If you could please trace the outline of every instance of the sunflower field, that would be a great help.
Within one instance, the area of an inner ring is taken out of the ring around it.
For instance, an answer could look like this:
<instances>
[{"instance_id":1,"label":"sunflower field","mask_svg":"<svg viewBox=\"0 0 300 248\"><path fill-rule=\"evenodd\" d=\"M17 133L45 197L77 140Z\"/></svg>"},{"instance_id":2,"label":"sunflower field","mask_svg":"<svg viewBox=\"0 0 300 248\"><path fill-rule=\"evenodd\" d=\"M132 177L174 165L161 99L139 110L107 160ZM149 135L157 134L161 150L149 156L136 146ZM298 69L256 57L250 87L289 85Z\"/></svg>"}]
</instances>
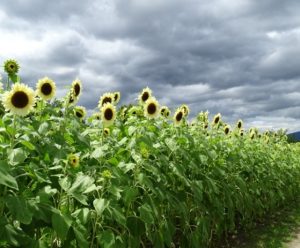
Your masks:
<instances>
[{"instance_id":1,"label":"sunflower field","mask_svg":"<svg viewBox=\"0 0 300 248\"><path fill-rule=\"evenodd\" d=\"M18 62L9 60L3 65L8 79L2 80L0 112L0 238L0 247L190 247L214 247L215 242L226 239L227 235L241 229L247 230L256 221L290 203L299 195L300 181L300 145L288 143L284 132L260 132L255 127L245 131L242 120L231 126L223 122L220 113L209 120L208 112L200 112L192 122L188 121L189 107L183 104L172 114L168 106L160 106L150 89L146 88L140 93L138 102L127 106L117 106L121 96L120 92L106 93L101 96L97 112L87 117L85 108L76 104L82 92L81 80L74 80L67 95L62 99L55 99L56 87L55 82L47 77L39 79L35 90L20 82Z\"/></svg>"}]
</instances>

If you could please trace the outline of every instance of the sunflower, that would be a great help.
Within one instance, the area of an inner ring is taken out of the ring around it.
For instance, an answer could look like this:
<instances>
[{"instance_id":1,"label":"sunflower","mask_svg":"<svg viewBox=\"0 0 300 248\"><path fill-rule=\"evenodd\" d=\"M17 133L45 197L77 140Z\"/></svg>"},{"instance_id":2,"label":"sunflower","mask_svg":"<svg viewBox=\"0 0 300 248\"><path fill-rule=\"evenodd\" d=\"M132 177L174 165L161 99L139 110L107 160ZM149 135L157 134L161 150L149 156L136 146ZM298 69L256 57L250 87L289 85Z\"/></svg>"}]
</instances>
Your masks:
<instances>
[{"instance_id":1,"label":"sunflower","mask_svg":"<svg viewBox=\"0 0 300 248\"><path fill-rule=\"evenodd\" d=\"M152 118L156 118L158 116L159 112L159 104L157 100L153 97L150 98L145 102L144 107L144 113L145 117Z\"/></svg>"},{"instance_id":2,"label":"sunflower","mask_svg":"<svg viewBox=\"0 0 300 248\"><path fill-rule=\"evenodd\" d=\"M109 126L113 124L115 119L116 119L116 110L115 106L111 103L107 103L103 105L101 109L101 118L104 126Z\"/></svg>"},{"instance_id":3,"label":"sunflower","mask_svg":"<svg viewBox=\"0 0 300 248\"><path fill-rule=\"evenodd\" d=\"M188 115L190 111L189 107L185 104L183 104L183 106L182 104L180 108L183 110L185 116L187 116Z\"/></svg>"},{"instance_id":4,"label":"sunflower","mask_svg":"<svg viewBox=\"0 0 300 248\"><path fill-rule=\"evenodd\" d=\"M43 99L44 100L49 100L54 97L54 96L56 92L56 86L54 81L47 77L43 77L45 78L39 79L37 85L36 84L37 91L37 95Z\"/></svg>"},{"instance_id":5,"label":"sunflower","mask_svg":"<svg viewBox=\"0 0 300 248\"><path fill-rule=\"evenodd\" d=\"M110 129L108 128L104 128L103 132L105 136L109 136L110 134Z\"/></svg>"},{"instance_id":6,"label":"sunflower","mask_svg":"<svg viewBox=\"0 0 300 248\"><path fill-rule=\"evenodd\" d=\"M77 168L79 165L79 156L75 154L69 154L67 160L68 158L68 161L69 165L73 168Z\"/></svg>"},{"instance_id":7,"label":"sunflower","mask_svg":"<svg viewBox=\"0 0 300 248\"><path fill-rule=\"evenodd\" d=\"M82 84L80 80L78 79L77 79L73 81L71 87L72 90L75 98L78 99L81 93L82 89Z\"/></svg>"},{"instance_id":8,"label":"sunflower","mask_svg":"<svg viewBox=\"0 0 300 248\"><path fill-rule=\"evenodd\" d=\"M221 114L219 112L218 114L214 116L213 121L213 125L216 125L220 122L221 118Z\"/></svg>"},{"instance_id":9,"label":"sunflower","mask_svg":"<svg viewBox=\"0 0 300 248\"><path fill-rule=\"evenodd\" d=\"M101 109L104 105L104 104L109 103L114 104L114 94L112 93L106 93L102 95L98 103L98 107Z\"/></svg>"},{"instance_id":10,"label":"sunflower","mask_svg":"<svg viewBox=\"0 0 300 248\"><path fill-rule=\"evenodd\" d=\"M228 135L230 130L230 126L229 125L225 125L224 130L225 135Z\"/></svg>"},{"instance_id":11,"label":"sunflower","mask_svg":"<svg viewBox=\"0 0 300 248\"><path fill-rule=\"evenodd\" d=\"M143 113L141 108L138 106L133 106L127 111L126 116L128 112L129 117L130 116L142 116Z\"/></svg>"},{"instance_id":12,"label":"sunflower","mask_svg":"<svg viewBox=\"0 0 300 248\"><path fill-rule=\"evenodd\" d=\"M203 128L206 129L208 128L208 122L204 122L206 123L203 123Z\"/></svg>"},{"instance_id":13,"label":"sunflower","mask_svg":"<svg viewBox=\"0 0 300 248\"><path fill-rule=\"evenodd\" d=\"M114 97L114 104L117 104L120 100L121 96L120 92L115 92L113 93Z\"/></svg>"},{"instance_id":14,"label":"sunflower","mask_svg":"<svg viewBox=\"0 0 300 248\"><path fill-rule=\"evenodd\" d=\"M238 129L241 129L243 126L243 122L240 118L240 120L238 120L237 124L236 124Z\"/></svg>"},{"instance_id":15,"label":"sunflower","mask_svg":"<svg viewBox=\"0 0 300 248\"><path fill-rule=\"evenodd\" d=\"M239 132L240 136L243 136L244 134L244 130L242 129L241 128Z\"/></svg>"},{"instance_id":16,"label":"sunflower","mask_svg":"<svg viewBox=\"0 0 300 248\"><path fill-rule=\"evenodd\" d=\"M86 116L86 111L85 107L81 106L76 106L74 109L74 113L76 116L77 117L81 120Z\"/></svg>"},{"instance_id":17,"label":"sunflower","mask_svg":"<svg viewBox=\"0 0 300 248\"><path fill-rule=\"evenodd\" d=\"M101 113L99 112L95 113L92 115L92 118L96 120L100 120L101 118Z\"/></svg>"},{"instance_id":18,"label":"sunflower","mask_svg":"<svg viewBox=\"0 0 300 248\"><path fill-rule=\"evenodd\" d=\"M183 111L183 109L179 108L178 108L175 113L174 116L174 122L176 126L177 126L181 124L183 119L185 115Z\"/></svg>"},{"instance_id":19,"label":"sunflower","mask_svg":"<svg viewBox=\"0 0 300 248\"><path fill-rule=\"evenodd\" d=\"M16 60L10 59L11 60L6 60L4 63L4 69L6 73L10 75L14 75L14 74L18 73L20 67Z\"/></svg>"},{"instance_id":20,"label":"sunflower","mask_svg":"<svg viewBox=\"0 0 300 248\"><path fill-rule=\"evenodd\" d=\"M35 104L35 92L30 88L24 84L22 83L15 83L10 91L5 93L2 97L2 102L4 106L6 111L10 111L14 114L22 116L26 115L31 111Z\"/></svg>"},{"instance_id":21,"label":"sunflower","mask_svg":"<svg viewBox=\"0 0 300 248\"><path fill-rule=\"evenodd\" d=\"M144 88L138 98L140 103L141 104L145 104L148 99L151 98L152 94L152 90L148 87L147 87L145 88Z\"/></svg>"},{"instance_id":22,"label":"sunflower","mask_svg":"<svg viewBox=\"0 0 300 248\"><path fill-rule=\"evenodd\" d=\"M168 116L169 118L170 112L170 111L168 107L166 106L162 106L160 110L161 117L162 116L167 118Z\"/></svg>"}]
</instances>

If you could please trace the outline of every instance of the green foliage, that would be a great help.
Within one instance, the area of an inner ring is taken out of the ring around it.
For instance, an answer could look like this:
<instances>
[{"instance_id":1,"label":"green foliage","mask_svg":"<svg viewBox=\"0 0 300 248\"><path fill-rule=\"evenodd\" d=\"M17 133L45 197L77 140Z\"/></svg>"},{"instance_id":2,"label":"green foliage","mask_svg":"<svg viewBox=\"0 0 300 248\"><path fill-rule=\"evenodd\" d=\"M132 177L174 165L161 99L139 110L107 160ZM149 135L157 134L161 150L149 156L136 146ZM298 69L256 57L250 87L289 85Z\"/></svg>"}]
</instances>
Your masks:
<instances>
[{"instance_id":1,"label":"green foliage","mask_svg":"<svg viewBox=\"0 0 300 248\"><path fill-rule=\"evenodd\" d=\"M150 120L129 111L118 112L117 118L108 135L104 136L101 120L91 119L87 121L75 118L72 106L65 106L62 101L56 100L52 102L38 102L37 107L29 116L21 118L5 112L0 121L0 247L22 246L30 247L205 247L212 245L212 241L238 229L251 227L256 220L273 212L298 196L300 175L300 145L287 143L285 135L264 135L260 137L246 134L240 137L240 130L236 128L225 135L222 122L214 126L208 126L207 114L201 114L191 126L185 122L177 127L162 117ZM70 154L76 154L80 161L69 162Z\"/></svg>"}]
</instances>

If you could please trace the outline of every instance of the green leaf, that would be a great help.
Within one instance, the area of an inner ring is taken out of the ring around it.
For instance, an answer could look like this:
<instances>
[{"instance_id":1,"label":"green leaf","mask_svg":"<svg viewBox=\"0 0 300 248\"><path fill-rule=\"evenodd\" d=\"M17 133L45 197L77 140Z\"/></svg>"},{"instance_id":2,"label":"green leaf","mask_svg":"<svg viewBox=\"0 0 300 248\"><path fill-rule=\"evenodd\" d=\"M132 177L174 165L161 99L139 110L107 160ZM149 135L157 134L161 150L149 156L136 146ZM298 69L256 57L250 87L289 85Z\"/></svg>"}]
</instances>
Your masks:
<instances>
[{"instance_id":1,"label":"green leaf","mask_svg":"<svg viewBox=\"0 0 300 248\"><path fill-rule=\"evenodd\" d=\"M47 122L43 122L39 127L38 132L41 134L45 134L49 128L49 124Z\"/></svg>"},{"instance_id":2,"label":"green leaf","mask_svg":"<svg viewBox=\"0 0 300 248\"><path fill-rule=\"evenodd\" d=\"M0 161L0 184L4 185L10 188L18 190L18 186L17 182L13 176L9 174L9 167L6 162L2 161Z\"/></svg>"},{"instance_id":3,"label":"green leaf","mask_svg":"<svg viewBox=\"0 0 300 248\"><path fill-rule=\"evenodd\" d=\"M97 240L98 238L100 245L101 243L101 247L106 248L116 247L114 246L115 244L115 237L114 233L110 230L106 230L101 233L101 234L97 236Z\"/></svg>"},{"instance_id":4,"label":"green leaf","mask_svg":"<svg viewBox=\"0 0 300 248\"><path fill-rule=\"evenodd\" d=\"M64 215L59 212L60 213L53 213L52 216L52 225L58 236L58 237L62 239L62 241L65 240L66 237L70 227L72 223L72 219L69 216L65 215Z\"/></svg>"},{"instance_id":5,"label":"green leaf","mask_svg":"<svg viewBox=\"0 0 300 248\"><path fill-rule=\"evenodd\" d=\"M35 146L30 142L26 140L24 140L20 142L29 149L33 151L34 149L35 151Z\"/></svg>"},{"instance_id":6,"label":"green leaf","mask_svg":"<svg viewBox=\"0 0 300 248\"><path fill-rule=\"evenodd\" d=\"M135 237L142 236L145 232L145 226L144 222L139 219L138 217L134 216L129 216L126 221L126 225L130 232L133 237Z\"/></svg>"},{"instance_id":7,"label":"green leaf","mask_svg":"<svg viewBox=\"0 0 300 248\"><path fill-rule=\"evenodd\" d=\"M142 220L146 223L151 224L155 223L154 222L153 212L151 208L148 204L145 204L140 207L139 208L140 216L141 220Z\"/></svg>"},{"instance_id":8,"label":"green leaf","mask_svg":"<svg viewBox=\"0 0 300 248\"><path fill-rule=\"evenodd\" d=\"M106 208L109 204L109 201L105 199L101 198L102 199L96 199L93 201L93 205L98 215L101 216L101 215Z\"/></svg>"},{"instance_id":9,"label":"green leaf","mask_svg":"<svg viewBox=\"0 0 300 248\"><path fill-rule=\"evenodd\" d=\"M16 148L12 150L11 150L8 156L8 160L10 164L15 165L19 164L20 163L24 162L24 161L27 157L27 153L21 148Z\"/></svg>"},{"instance_id":10,"label":"green leaf","mask_svg":"<svg viewBox=\"0 0 300 248\"><path fill-rule=\"evenodd\" d=\"M30 224L32 220L32 212L30 211L30 207L28 203L23 197L13 196L7 196L5 200L6 200L6 204L8 208L14 219L15 219L25 224Z\"/></svg>"}]
</instances>

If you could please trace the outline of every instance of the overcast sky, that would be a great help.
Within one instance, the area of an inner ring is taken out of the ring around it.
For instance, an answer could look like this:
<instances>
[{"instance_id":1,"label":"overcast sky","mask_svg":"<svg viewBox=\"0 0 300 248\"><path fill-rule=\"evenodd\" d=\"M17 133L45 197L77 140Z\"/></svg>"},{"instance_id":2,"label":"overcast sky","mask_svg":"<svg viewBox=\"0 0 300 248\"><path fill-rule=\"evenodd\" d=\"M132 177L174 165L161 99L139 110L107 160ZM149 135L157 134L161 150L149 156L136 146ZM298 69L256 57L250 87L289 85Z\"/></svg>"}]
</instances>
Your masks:
<instances>
[{"instance_id":1,"label":"overcast sky","mask_svg":"<svg viewBox=\"0 0 300 248\"><path fill-rule=\"evenodd\" d=\"M255 126L265 129L286 128L290 131L300 130L300 0L294 0L163 0L87 0L83 1L73 0L50 1L44 0L0 0L0 63L9 58L15 58L21 65L20 75L24 83L34 86L39 78L47 76L53 79L57 85L59 98L65 94L67 86L77 77L82 81L84 89L79 104L91 110L96 108L99 97L107 91L121 91L123 103L135 103L138 94L144 87L149 86L160 103L168 106L173 110L183 102L191 107L191 116L195 116L198 112L208 110L211 118L220 111L224 120L233 125L240 117L244 120L246 127Z\"/></svg>"}]
</instances>

